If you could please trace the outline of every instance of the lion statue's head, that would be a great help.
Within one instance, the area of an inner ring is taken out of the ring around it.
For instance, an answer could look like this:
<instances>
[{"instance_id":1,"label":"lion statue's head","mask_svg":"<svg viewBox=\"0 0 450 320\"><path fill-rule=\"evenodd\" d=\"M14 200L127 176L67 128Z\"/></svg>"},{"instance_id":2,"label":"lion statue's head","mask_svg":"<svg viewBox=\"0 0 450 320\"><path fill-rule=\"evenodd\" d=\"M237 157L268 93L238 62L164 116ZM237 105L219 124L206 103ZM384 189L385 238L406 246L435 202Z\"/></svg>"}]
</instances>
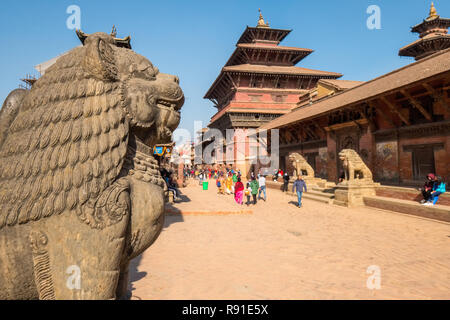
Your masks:
<instances>
[{"instance_id":1,"label":"lion statue's head","mask_svg":"<svg viewBox=\"0 0 450 320\"><path fill-rule=\"evenodd\" d=\"M302 163L307 161L298 153L292 153L290 154L289 155L289 161L295 165L295 163Z\"/></svg>"},{"instance_id":2,"label":"lion statue's head","mask_svg":"<svg viewBox=\"0 0 450 320\"><path fill-rule=\"evenodd\" d=\"M92 199L96 199L118 176L121 170L130 140L138 140L150 147L156 144L169 142L180 121L180 110L184 102L184 96L177 77L162 73L147 59L129 49L117 47L113 37L104 33L95 33L86 38L83 47L76 48L56 61L23 97L16 112L13 119L0 121L2 134L0 149L0 227L36 220L77 208Z\"/></svg>"},{"instance_id":3,"label":"lion statue's head","mask_svg":"<svg viewBox=\"0 0 450 320\"><path fill-rule=\"evenodd\" d=\"M343 166L345 169L348 165L349 160L350 161L354 161L355 162L359 159L360 159L359 155L357 154L355 150L351 149L344 149L339 152L339 159L343 162Z\"/></svg>"}]
</instances>

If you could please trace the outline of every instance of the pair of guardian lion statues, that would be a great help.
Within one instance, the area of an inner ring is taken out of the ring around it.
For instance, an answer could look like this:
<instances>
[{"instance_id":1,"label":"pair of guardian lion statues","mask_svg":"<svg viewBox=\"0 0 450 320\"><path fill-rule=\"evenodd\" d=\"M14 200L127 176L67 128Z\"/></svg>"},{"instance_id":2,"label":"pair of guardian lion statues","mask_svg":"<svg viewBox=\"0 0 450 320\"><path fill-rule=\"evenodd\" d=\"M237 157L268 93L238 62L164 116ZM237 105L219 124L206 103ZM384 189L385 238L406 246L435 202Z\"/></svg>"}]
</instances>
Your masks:
<instances>
[{"instance_id":1,"label":"pair of guardian lion statues","mask_svg":"<svg viewBox=\"0 0 450 320\"><path fill-rule=\"evenodd\" d=\"M152 147L156 144L169 142L180 121L180 110L184 102L184 96L177 77L162 73L147 59L129 49L117 46L113 37L104 33L94 33L84 40L84 45L59 58L33 86L31 90L14 90L7 98L0 113L0 299L118 299L126 296L128 283L128 267L130 260L139 255L154 242L162 230L164 218L164 181L160 176L158 162L152 157Z\"/></svg>"},{"instance_id":2,"label":"pair of guardian lion statues","mask_svg":"<svg viewBox=\"0 0 450 320\"><path fill-rule=\"evenodd\" d=\"M370 170L355 150L351 149L344 149L339 152L339 158L342 162L342 166L344 171L345 180L351 182L364 180L365 181L372 181L373 178L372 173ZM304 157L298 153L293 153L289 155L289 159L295 169L295 175L304 175L310 178L314 178L314 170Z\"/></svg>"}]
</instances>

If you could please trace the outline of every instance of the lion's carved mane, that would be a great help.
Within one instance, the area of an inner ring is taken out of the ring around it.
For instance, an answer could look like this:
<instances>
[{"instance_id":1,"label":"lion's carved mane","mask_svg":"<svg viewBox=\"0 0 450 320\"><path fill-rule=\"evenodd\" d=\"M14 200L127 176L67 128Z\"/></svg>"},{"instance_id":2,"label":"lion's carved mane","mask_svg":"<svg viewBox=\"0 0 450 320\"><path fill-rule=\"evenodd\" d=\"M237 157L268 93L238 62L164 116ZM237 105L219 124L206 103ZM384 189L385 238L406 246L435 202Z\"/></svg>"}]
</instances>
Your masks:
<instances>
[{"instance_id":1,"label":"lion's carved mane","mask_svg":"<svg viewBox=\"0 0 450 320\"><path fill-rule=\"evenodd\" d=\"M120 173L127 150L129 131L129 124L121 102L120 87L112 46L99 38L92 38L92 45L76 49L59 59L35 84L22 100L18 114L12 122L3 143L0 147L0 228L39 220L69 210L77 211L83 217L83 207L90 201L96 201L105 189L111 186Z\"/></svg>"}]
</instances>

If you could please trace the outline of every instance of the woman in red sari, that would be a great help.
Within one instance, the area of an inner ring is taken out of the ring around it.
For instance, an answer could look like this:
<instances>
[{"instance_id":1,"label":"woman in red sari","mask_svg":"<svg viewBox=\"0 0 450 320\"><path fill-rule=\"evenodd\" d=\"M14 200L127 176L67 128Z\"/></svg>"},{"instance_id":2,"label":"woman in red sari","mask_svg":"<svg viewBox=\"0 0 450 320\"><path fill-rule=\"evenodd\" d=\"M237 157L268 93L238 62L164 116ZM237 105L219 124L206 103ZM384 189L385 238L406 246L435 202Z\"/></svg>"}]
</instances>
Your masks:
<instances>
[{"instance_id":1,"label":"woman in red sari","mask_svg":"<svg viewBox=\"0 0 450 320\"><path fill-rule=\"evenodd\" d=\"M235 200L237 203L242 205L243 203L243 198L244 186L242 182L241 183L241 178L238 178L238 179L235 185Z\"/></svg>"}]
</instances>

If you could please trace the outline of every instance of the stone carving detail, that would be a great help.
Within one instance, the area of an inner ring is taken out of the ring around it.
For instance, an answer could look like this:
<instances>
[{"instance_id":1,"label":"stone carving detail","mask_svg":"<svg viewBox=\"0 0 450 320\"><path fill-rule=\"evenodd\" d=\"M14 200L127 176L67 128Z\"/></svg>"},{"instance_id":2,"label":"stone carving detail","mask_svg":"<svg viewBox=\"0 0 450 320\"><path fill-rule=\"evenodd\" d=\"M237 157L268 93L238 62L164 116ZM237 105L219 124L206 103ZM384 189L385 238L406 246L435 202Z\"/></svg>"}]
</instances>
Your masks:
<instances>
[{"instance_id":1,"label":"stone carving detail","mask_svg":"<svg viewBox=\"0 0 450 320\"><path fill-rule=\"evenodd\" d=\"M33 262L35 282L38 289L39 295L39 300L55 300L53 284L51 275L50 262L49 256L47 250L48 239L46 235L42 232L32 232L30 235L30 241L32 250L33 258Z\"/></svg>"},{"instance_id":2,"label":"stone carving detail","mask_svg":"<svg viewBox=\"0 0 450 320\"><path fill-rule=\"evenodd\" d=\"M289 159L295 169L296 175L304 175L310 177L314 177L314 170L304 157L298 153L293 153L289 155Z\"/></svg>"},{"instance_id":3,"label":"stone carving detail","mask_svg":"<svg viewBox=\"0 0 450 320\"><path fill-rule=\"evenodd\" d=\"M64 285L64 270L76 260L83 272L83 287L78 297L89 299L109 299L124 294L114 290L127 287L117 283L116 272L122 275L128 268L129 260L140 254L151 245L162 229L164 210L163 181L159 174L157 161L152 157L151 148L156 144L169 142L180 121L180 110L184 102L184 96L177 77L162 73L147 59L129 49L116 46L113 37L104 33L95 33L85 38L84 45L59 58L33 86L30 91L19 91L11 93L0 112L0 261L0 299L29 299L38 297L44 299L73 299L73 295ZM34 277L24 271L22 277L8 277L7 270L19 268L28 261L34 261ZM41 250L42 236L30 236L36 230L45 232L46 252ZM23 246L23 251L4 245L16 241ZM54 290L50 290L49 280L53 279ZM17 287L28 288L17 291Z\"/></svg>"},{"instance_id":4,"label":"stone carving detail","mask_svg":"<svg viewBox=\"0 0 450 320\"><path fill-rule=\"evenodd\" d=\"M343 167L345 174L345 180L349 181L360 180L365 180L372 181L372 173L354 149L344 149L339 152L339 157L342 162Z\"/></svg>"}]
</instances>

